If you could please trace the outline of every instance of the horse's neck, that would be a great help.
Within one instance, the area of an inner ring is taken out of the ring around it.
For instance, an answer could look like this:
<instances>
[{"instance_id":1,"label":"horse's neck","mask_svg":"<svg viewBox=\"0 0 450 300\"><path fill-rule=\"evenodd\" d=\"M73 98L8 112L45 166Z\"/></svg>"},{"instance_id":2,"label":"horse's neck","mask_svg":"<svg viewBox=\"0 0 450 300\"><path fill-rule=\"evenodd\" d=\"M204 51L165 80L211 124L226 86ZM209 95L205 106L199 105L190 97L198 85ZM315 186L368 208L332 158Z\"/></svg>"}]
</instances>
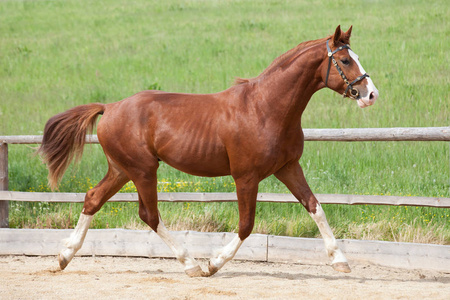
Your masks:
<instances>
[{"instance_id":1,"label":"horse's neck","mask_svg":"<svg viewBox=\"0 0 450 300\"><path fill-rule=\"evenodd\" d=\"M260 78L253 88L254 99L254 103L260 107L265 109L276 118L282 118L287 121L295 122L299 120L309 101L313 94L322 87L318 70L323 61L323 55L318 55L320 52L320 45L316 45L303 52L286 66L280 68Z\"/></svg>"}]
</instances>

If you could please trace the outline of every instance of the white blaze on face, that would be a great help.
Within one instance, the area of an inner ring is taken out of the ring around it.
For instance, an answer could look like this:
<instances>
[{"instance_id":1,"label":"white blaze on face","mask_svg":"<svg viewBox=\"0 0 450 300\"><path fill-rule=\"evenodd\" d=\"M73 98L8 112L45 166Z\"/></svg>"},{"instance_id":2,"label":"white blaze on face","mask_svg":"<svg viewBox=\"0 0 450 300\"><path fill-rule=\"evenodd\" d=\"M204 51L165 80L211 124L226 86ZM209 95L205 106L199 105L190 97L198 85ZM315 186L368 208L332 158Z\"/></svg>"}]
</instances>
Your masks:
<instances>
[{"instance_id":1,"label":"white blaze on face","mask_svg":"<svg viewBox=\"0 0 450 300\"><path fill-rule=\"evenodd\" d=\"M366 86L367 92L366 94L360 97L357 101L358 105L362 108L369 106L374 104L379 95L379 93L373 82L370 77L367 77L366 79L368 83ZM351 50L349 50L349 53L351 57L357 64L361 73L362 74L366 74L365 70L364 69L361 64L360 64L358 55Z\"/></svg>"}]
</instances>

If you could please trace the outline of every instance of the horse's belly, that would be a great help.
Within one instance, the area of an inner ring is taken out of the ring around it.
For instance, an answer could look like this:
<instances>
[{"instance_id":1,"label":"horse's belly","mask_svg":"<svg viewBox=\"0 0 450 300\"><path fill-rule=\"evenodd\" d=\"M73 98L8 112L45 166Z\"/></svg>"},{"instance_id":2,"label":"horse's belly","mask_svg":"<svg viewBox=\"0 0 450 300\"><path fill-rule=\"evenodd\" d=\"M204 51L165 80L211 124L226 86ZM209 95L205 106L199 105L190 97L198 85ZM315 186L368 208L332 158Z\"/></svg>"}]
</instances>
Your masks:
<instances>
[{"instance_id":1,"label":"horse's belly","mask_svg":"<svg viewBox=\"0 0 450 300\"><path fill-rule=\"evenodd\" d=\"M198 162L188 161L184 163L176 163L170 162L163 160L169 165L180 171L196 176L211 177L223 176L230 175L230 170L229 166L216 161L206 162Z\"/></svg>"},{"instance_id":2,"label":"horse's belly","mask_svg":"<svg viewBox=\"0 0 450 300\"><path fill-rule=\"evenodd\" d=\"M212 146L205 143L198 144L194 143L184 143L180 141L180 142L157 149L157 155L162 161L175 168L186 173L198 176L204 176L209 177L230 175L230 163L224 146L215 143Z\"/></svg>"},{"instance_id":3,"label":"horse's belly","mask_svg":"<svg viewBox=\"0 0 450 300\"><path fill-rule=\"evenodd\" d=\"M160 157L161 160L174 168L186 173L198 176L212 177L230 175L230 169L228 160L218 157L212 158L208 158L186 157L182 160L169 157Z\"/></svg>"}]
</instances>

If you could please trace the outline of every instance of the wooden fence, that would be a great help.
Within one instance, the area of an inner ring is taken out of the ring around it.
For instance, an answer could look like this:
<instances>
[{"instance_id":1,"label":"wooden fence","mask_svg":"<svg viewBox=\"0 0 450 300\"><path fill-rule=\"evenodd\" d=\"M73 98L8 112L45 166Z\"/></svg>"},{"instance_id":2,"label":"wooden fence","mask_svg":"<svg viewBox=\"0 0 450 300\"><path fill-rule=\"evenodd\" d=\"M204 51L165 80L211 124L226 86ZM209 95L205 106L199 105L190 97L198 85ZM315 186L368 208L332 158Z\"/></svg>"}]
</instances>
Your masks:
<instances>
[{"instance_id":1,"label":"wooden fence","mask_svg":"<svg viewBox=\"0 0 450 300\"><path fill-rule=\"evenodd\" d=\"M343 141L347 142L364 141L450 141L450 127L431 127L427 128L366 128L344 129L304 129L305 141ZM0 136L0 228L9 228L8 215L8 201L26 201L65 202L83 202L85 194L77 193L35 193L8 191L8 144L40 144L43 136ZM416 197L382 196L318 194L317 198L324 204L356 204L389 205L430 206L437 207L450 207L450 198ZM235 193L159 193L159 201L178 202L214 202L237 201ZM257 201L268 202L281 202L286 203L297 202L291 194L280 194L260 193ZM109 201L119 201L124 202L137 201L137 194L133 193L128 194L118 193ZM87 143L99 143L95 135L87 136Z\"/></svg>"},{"instance_id":2,"label":"wooden fence","mask_svg":"<svg viewBox=\"0 0 450 300\"><path fill-rule=\"evenodd\" d=\"M345 254L351 266L373 264L391 268L414 269L427 269L449 273L450 267L450 245L442 245L359 240L337 240L339 247ZM152 230L98 229L90 229L87 234L83 246L77 254L79 256L120 256L129 257L176 258L171 250ZM321 265L328 261L323 239L279 236L260 234L252 234L245 241L236 254L235 259L255 261L297 263L311 265ZM70 236L73 230L69 229L9 229L0 229L0 255L55 256L64 246L64 239ZM235 237L236 233L215 232L171 231L172 236L196 258L211 258L217 249L224 247Z\"/></svg>"}]
</instances>

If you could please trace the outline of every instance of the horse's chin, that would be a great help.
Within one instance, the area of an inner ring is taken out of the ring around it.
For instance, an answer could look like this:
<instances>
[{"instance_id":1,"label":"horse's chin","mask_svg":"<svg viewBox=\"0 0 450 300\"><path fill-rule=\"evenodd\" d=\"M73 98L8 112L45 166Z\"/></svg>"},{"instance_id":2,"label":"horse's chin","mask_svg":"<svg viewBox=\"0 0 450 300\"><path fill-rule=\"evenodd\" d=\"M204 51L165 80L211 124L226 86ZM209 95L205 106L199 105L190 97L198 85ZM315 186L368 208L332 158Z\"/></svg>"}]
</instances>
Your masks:
<instances>
[{"instance_id":1,"label":"horse's chin","mask_svg":"<svg viewBox=\"0 0 450 300\"><path fill-rule=\"evenodd\" d=\"M359 107L361 108L365 108L372 105L373 104L369 104L362 100L362 99L358 99L356 100Z\"/></svg>"}]
</instances>

